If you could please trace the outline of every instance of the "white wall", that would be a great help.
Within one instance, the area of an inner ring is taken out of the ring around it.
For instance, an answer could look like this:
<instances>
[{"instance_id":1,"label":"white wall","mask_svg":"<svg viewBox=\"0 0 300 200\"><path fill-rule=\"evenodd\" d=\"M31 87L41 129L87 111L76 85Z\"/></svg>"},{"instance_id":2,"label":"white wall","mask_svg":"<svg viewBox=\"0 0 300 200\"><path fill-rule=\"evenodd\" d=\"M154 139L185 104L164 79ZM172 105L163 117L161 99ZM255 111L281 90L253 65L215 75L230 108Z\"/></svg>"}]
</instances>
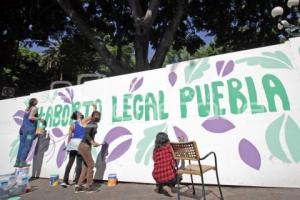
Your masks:
<instances>
[{"instance_id":1,"label":"white wall","mask_svg":"<svg viewBox=\"0 0 300 200\"><path fill-rule=\"evenodd\" d=\"M117 173L119 180L123 181L152 183L152 148L155 136L160 131L166 131L172 141L177 141L177 136L184 135L187 139L196 141L201 155L213 151L217 152L220 178L221 184L237 185L292 187L300 187L300 144L300 105L299 87L300 39L295 38L284 44L215 56L207 58L173 64L161 69L136 73L93 81L74 87L60 89L31 94L30 96L0 101L0 107L2 112L0 120L0 138L2 149L0 170L2 174L12 172L18 145L18 134L19 126L15 120L17 116L13 117L17 111L25 109L25 101L32 97L38 98L41 115L48 119L48 128L51 138L48 150L44 155L41 176L46 177L54 173L59 173L62 178L67 161L62 160L65 153L61 151L66 141L66 137L70 115L78 104L82 106L78 109L84 113L91 113L91 104L96 102L100 109L100 101L102 109L102 117L96 138L100 142L106 140L109 144L107 155L101 148L93 149L93 154L96 160L96 178L106 178L109 173ZM200 97L209 99L209 111L205 117L202 108L200 116L198 109ZM237 104L239 108L242 104L241 99L244 100L245 109L236 113L234 109L235 95L237 95ZM206 183L216 183L214 173L210 171L205 177ZM263 105L267 109L263 112L255 107L255 99L258 105ZM230 88L232 82L232 88L241 83L239 90ZM218 112L218 104L226 113ZM209 91L208 98L205 94L205 86ZM276 94L274 103L272 93ZM212 163L212 159L208 159L207 163ZM157 110L155 115L152 106ZM118 102L113 105L114 98ZM186 115L183 114L186 105ZM113 120L114 115L119 120ZM103 162L101 155L105 154Z\"/></svg>"}]
</instances>

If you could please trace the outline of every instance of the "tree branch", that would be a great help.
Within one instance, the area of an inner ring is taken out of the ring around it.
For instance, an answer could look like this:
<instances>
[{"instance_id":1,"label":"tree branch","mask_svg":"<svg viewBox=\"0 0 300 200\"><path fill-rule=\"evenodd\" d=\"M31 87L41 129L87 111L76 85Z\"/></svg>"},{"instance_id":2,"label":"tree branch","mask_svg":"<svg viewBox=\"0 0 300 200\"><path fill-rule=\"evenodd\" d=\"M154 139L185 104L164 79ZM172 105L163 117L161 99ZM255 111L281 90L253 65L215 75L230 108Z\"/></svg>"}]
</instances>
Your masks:
<instances>
[{"instance_id":1,"label":"tree branch","mask_svg":"<svg viewBox=\"0 0 300 200\"><path fill-rule=\"evenodd\" d=\"M108 50L105 45L101 40L96 34L83 20L80 16L72 7L69 0L56 0L60 6L66 13L71 19L73 23L74 23L84 36L88 37L87 38L99 53L108 67L111 69L114 74L122 74L130 72L130 70L124 66L119 62L116 59Z\"/></svg>"},{"instance_id":2,"label":"tree branch","mask_svg":"<svg viewBox=\"0 0 300 200\"><path fill-rule=\"evenodd\" d=\"M146 12L144 16L141 21L143 21L141 22L150 28L151 27L153 23L156 18L159 6L160 6L160 0L151 0L149 6L149 7Z\"/></svg>"},{"instance_id":3,"label":"tree branch","mask_svg":"<svg viewBox=\"0 0 300 200\"><path fill-rule=\"evenodd\" d=\"M141 17L142 16L142 12L141 5L140 6L139 0L128 0L130 6L132 11L132 15L134 20Z\"/></svg>"},{"instance_id":4,"label":"tree branch","mask_svg":"<svg viewBox=\"0 0 300 200\"><path fill-rule=\"evenodd\" d=\"M132 10L132 13L135 24L135 26L139 26L144 28L145 29L150 29L153 23L156 18L159 6L160 6L160 0L151 0L148 8L144 15L143 16L141 6L138 0L128 0L129 2L129 4Z\"/></svg>"},{"instance_id":5,"label":"tree branch","mask_svg":"<svg viewBox=\"0 0 300 200\"><path fill-rule=\"evenodd\" d=\"M167 28L155 53L150 63L150 67L153 69L156 68L160 68L163 64L166 55L174 39L174 36L177 29L180 24L182 17L184 13L186 0L177 0L176 6L174 9L174 15L172 20Z\"/></svg>"}]
</instances>

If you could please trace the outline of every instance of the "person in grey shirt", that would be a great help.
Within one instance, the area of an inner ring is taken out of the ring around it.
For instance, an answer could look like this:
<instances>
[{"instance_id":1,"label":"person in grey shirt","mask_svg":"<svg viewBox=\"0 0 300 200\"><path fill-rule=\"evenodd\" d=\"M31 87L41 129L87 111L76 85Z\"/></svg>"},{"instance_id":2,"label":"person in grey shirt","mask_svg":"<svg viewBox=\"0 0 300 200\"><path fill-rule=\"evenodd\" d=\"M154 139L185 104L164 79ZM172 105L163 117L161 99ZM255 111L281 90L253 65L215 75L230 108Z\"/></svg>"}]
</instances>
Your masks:
<instances>
[{"instance_id":1,"label":"person in grey shirt","mask_svg":"<svg viewBox=\"0 0 300 200\"><path fill-rule=\"evenodd\" d=\"M75 193L86 191L86 192L91 193L97 191L92 187L93 181L93 173L94 173L93 169L95 164L94 163L91 152L91 147L97 147L101 145L94 140L94 139L97 132L98 125L97 125L100 120L101 116L101 113L95 110L92 114L92 118L85 128L85 134L81 142L80 142L78 150L83 159L84 162L82 168L77 187L75 187ZM87 181L86 183L87 187L83 189L83 183L86 178Z\"/></svg>"}]
</instances>

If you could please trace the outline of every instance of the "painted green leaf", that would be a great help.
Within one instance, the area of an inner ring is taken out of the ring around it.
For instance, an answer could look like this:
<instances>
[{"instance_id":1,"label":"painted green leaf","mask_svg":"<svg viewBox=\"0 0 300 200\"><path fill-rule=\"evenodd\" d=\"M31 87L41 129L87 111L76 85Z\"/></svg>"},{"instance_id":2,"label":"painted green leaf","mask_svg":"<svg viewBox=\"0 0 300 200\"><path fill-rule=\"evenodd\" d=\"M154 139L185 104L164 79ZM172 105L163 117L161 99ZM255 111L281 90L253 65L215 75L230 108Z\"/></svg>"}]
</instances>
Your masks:
<instances>
[{"instance_id":1,"label":"painted green leaf","mask_svg":"<svg viewBox=\"0 0 300 200\"><path fill-rule=\"evenodd\" d=\"M50 98L49 92L46 92L42 94L40 100L40 101L42 104L48 102Z\"/></svg>"},{"instance_id":2,"label":"painted green leaf","mask_svg":"<svg viewBox=\"0 0 300 200\"><path fill-rule=\"evenodd\" d=\"M280 131L283 124L284 116L284 114L281 116L269 125L266 131L266 142L269 149L274 156L284 162L289 163L290 163L290 161L287 157L282 148L282 146L280 142Z\"/></svg>"},{"instance_id":3,"label":"painted green leaf","mask_svg":"<svg viewBox=\"0 0 300 200\"><path fill-rule=\"evenodd\" d=\"M58 91L53 91L55 92L48 91L50 92L47 92L43 94L42 94L40 99L41 103L45 103L48 102L53 103L53 102L58 95Z\"/></svg>"},{"instance_id":4,"label":"painted green leaf","mask_svg":"<svg viewBox=\"0 0 300 200\"><path fill-rule=\"evenodd\" d=\"M28 107L29 105L29 100L31 99L26 99L24 102L25 106Z\"/></svg>"},{"instance_id":5,"label":"painted green leaf","mask_svg":"<svg viewBox=\"0 0 300 200\"><path fill-rule=\"evenodd\" d=\"M195 69L197 66L197 65L200 61L197 62L193 60L189 62L191 63L185 68L185 82L188 83L189 77L190 77L192 73Z\"/></svg>"},{"instance_id":6,"label":"painted green leaf","mask_svg":"<svg viewBox=\"0 0 300 200\"><path fill-rule=\"evenodd\" d=\"M12 142L10 146L11 146L10 153L9 151L10 162L12 162L17 156L19 144L19 138L16 139Z\"/></svg>"},{"instance_id":7,"label":"painted green leaf","mask_svg":"<svg viewBox=\"0 0 300 200\"><path fill-rule=\"evenodd\" d=\"M146 166L149 162L152 155L153 148L151 151L152 146L154 143L155 138L158 132L165 131L167 127L165 123L162 124L151 127L148 128L144 130L144 138L139 141L137 145L137 152L135 156L135 159L136 163L140 163L143 159L143 158L145 159L144 163ZM148 162L147 160L148 158Z\"/></svg>"},{"instance_id":8,"label":"painted green leaf","mask_svg":"<svg viewBox=\"0 0 300 200\"><path fill-rule=\"evenodd\" d=\"M264 68L277 68L286 69L290 69L288 65L287 64L276 59L271 58L267 57L258 56L256 57L250 57L237 60L236 63L238 64L246 62L248 65L252 66L259 65Z\"/></svg>"},{"instance_id":9,"label":"painted green leaf","mask_svg":"<svg viewBox=\"0 0 300 200\"><path fill-rule=\"evenodd\" d=\"M147 165L148 165L152 157L154 148L154 145L152 145L148 150L145 156L144 160L144 164Z\"/></svg>"},{"instance_id":10,"label":"painted green leaf","mask_svg":"<svg viewBox=\"0 0 300 200\"><path fill-rule=\"evenodd\" d=\"M208 58L205 58L198 61L191 61L189 65L185 68L185 81L186 83L190 83L195 80L200 78L204 75L204 71L208 70L210 66L208 62Z\"/></svg>"},{"instance_id":11,"label":"painted green leaf","mask_svg":"<svg viewBox=\"0 0 300 200\"><path fill-rule=\"evenodd\" d=\"M263 52L262 54L269 57L274 58L276 60L277 60L281 61L290 66L290 68L293 68L293 66L290 60L286 54L281 51L275 51L274 53L270 52Z\"/></svg>"},{"instance_id":12,"label":"painted green leaf","mask_svg":"<svg viewBox=\"0 0 300 200\"><path fill-rule=\"evenodd\" d=\"M300 160L300 129L296 122L289 116L288 117L285 126L285 136L287 145L293 159L297 164Z\"/></svg>"}]
</instances>

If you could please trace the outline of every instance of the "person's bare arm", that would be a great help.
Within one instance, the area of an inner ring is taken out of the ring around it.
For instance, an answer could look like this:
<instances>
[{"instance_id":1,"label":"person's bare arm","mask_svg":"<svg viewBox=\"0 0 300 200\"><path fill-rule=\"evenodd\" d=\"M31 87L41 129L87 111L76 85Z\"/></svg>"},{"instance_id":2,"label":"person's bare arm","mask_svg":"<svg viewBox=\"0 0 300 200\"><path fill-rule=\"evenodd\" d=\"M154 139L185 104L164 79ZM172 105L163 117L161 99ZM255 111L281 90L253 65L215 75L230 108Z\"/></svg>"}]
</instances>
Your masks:
<instances>
[{"instance_id":1,"label":"person's bare arm","mask_svg":"<svg viewBox=\"0 0 300 200\"><path fill-rule=\"evenodd\" d=\"M30 110L29 119L33 121L41 120L41 121L43 120L39 117L35 117L35 116L37 113L37 109L38 108L34 107Z\"/></svg>"},{"instance_id":2,"label":"person's bare arm","mask_svg":"<svg viewBox=\"0 0 300 200\"><path fill-rule=\"evenodd\" d=\"M91 120L92 116L91 115L83 119L82 120L82 124L86 125L86 123L87 125L90 120ZM97 111L97 107L94 103L93 105L93 112L96 111Z\"/></svg>"},{"instance_id":3,"label":"person's bare arm","mask_svg":"<svg viewBox=\"0 0 300 200\"><path fill-rule=\"evenodd\" d=\"M73 124L71 125L70 125L69 129L68 138L67 143L68 141L68 144L73 136L74 124Z\"/></svg>"}]
</instances>

